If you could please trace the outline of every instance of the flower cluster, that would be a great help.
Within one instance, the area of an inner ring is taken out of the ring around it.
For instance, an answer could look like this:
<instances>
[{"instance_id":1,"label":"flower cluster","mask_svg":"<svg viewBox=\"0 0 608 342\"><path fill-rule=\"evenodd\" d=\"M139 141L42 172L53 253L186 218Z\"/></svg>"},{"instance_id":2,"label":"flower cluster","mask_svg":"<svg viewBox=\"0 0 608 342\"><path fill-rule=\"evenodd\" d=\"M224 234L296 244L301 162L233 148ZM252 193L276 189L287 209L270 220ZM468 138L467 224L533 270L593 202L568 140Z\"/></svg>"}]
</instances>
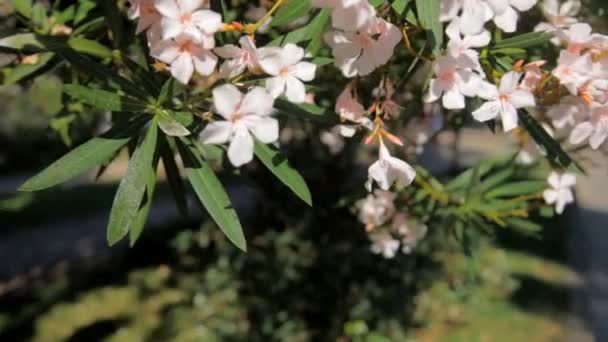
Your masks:
<instances>
[{"instance_id":1,"label":"flower cluster","mask_svg":"<svg viewBox=\"0 0 608 342\"><path fill-rule=\"evenodd\" d=\"M424 224L417 223L410 219L406 213L396 211L394 203L395 195L389 191L376 190L356 203L356 208L360 222L364 224L372 242L370 249L374 254L378 254L387 259L394 258L400 248L403 254L410 254L418 244L420 240L426 236L427 228Z\"/></svg>"},{"instance_id":2,"label":"flower cluster","mask_svg":"<svg viewBox=\"0 0 608 342\"><path fill-rule=\"evenodd\" d=\"M374 6L367 0L312 0L312 6L331 11L331 28L321 36L331 51L334 64L349 82L335 99L335 111L341 122L330 130L321 132L321 140L336 154L345 146L344 138L352 138L363 131L365 145L377 143L378 159L369 166L365 187L370 194L357 203L359 218L365 225L373 242L372 251L390 259L400 249L407 254L426 233L426 226L413 224L408 217L395 209L391 188L410 185L416 177L416 169L390 152L389 143L400 148L404 145L401 138L390 132L391 122L400 117L403 108L397 103L412 93L402 84L394 84L397 77L390 72L391 61L400 42L419 59L426 60L431 76L424 89L424 115L412 118L408 122L406 139L414 142L416 153L437 132L441 131L451 111L463 111L476 104L470 115L478 122L499 121L505 132L512 131L520 137L520 111L527 109L545 125L547 131L558 136L566 134L573 145L588 141L591 148L598 149L608 136L608 36L591 32L591 27L576 18L581 6L580 0L545 0L539 5L545 20L534 28L551 34L553 44L564 47L557 61L542 60L502 62L500 68L494 68L491 60L493 31L511 33L517 31L520 15L536 6L538 0L440 0L440 21L444 23L447 43L431 56L426 57L412 48L408 34L419 29L407 23L390 23L389 6ZM291 43L280 46L257 47L254 33L267 24L282 1L277 1L267 13L263 7L254 8L257 24L223 23L221 15L210 10L207 0L131 0L130 17L138 20L137 33L145 31L152 57L164 64L173 77L186 85L196 76L210 81L213 111L219 120L210 119L200 134L201 143L227 145L228 160L237 168L251 161L256 140L267 145L279 141L279 121L272 116L276 99L280 97L297 104L311 102L304 85L315 78L317 65L305 60L309 57L303 48ZM570 189L575 183L575 175L552 173L548 179L549 188L542 195L560 214L574 198ZM530 164L539 148L529 139L520 139L522 148L516 162ZM222 31L242 32L236 44L216 45L215 34ZM371 93L359 96L360 81L366 76L380 81Z\"/></svg>"},{"instance_id":3,"label":"flower cluster","mask_svg":"<svg viewBox=\"0 0 608 342\"><path fill-rule=\"evenodd\" d=\"M306 92L304 83L314 79L317 65L304 61L305 55L304 49L293 44L288 44L283 47L257 48L253 37L249 35L242 36L239 41L240 46L229 44L217 47L214 34L224 29L226 25L222 23L221 15L208 9L208 1L200 0L131 0L129 15L131 19L138 19L137 33L145 31L152 56L167 65L172 76L183 84L188 84L195 72L202 76L209 76L215 73L220 78L231 80L247 72L253 75L266 75L265 88L254 87L244 96L236 86L229 83L216 87L212 92L215 112L224 120L210 122L201 133L200 138L204 144L228 144L228 159L236 167L249 163L253 158L254 138L263 143L274 143L278 140L279 132L278 121L270 116L273 112L274 99L284 95L290 102L301 103L306 100ZM220 57L224 60L216 71Z\"/></svg>"}]
</instances>

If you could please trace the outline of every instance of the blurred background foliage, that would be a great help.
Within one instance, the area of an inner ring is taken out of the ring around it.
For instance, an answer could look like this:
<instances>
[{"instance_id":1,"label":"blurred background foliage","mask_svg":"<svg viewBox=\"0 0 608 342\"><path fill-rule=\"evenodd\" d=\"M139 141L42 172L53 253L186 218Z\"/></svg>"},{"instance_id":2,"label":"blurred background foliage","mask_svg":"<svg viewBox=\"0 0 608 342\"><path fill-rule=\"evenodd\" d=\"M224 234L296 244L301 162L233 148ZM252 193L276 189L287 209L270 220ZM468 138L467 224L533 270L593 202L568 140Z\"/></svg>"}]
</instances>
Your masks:
<instances>
[{"instance_id":1,"label":"blurred background foliage","mask_svg":"<svg viewBox=\"0 0 608 342\"><path fill-rule=\"evenodd\" d=\"M239 177L225 171L221 175L234 187L253 194L253 204L239 205L246 216L247 235L252 247L246 255L236 250L212 223L180 219L170 224L150 228L136 247L91 267L45 272L42 276L0 296L0 340L69 341L312 341L558 341L567 339L571 291L581 285L577 275L567 266L566 246L569 229L559 218L539 218L543 224L527 234L505 229L492 234L475 233L473 251L463 251L462 245L442 232L440 227L430 227L430 234L413 254L386 260L370 253L367 235L349 208L350 201L339 195L361 185L366 169L352 164L364 158L347 145L344 153L334 156L315 138L319 133L307 124L294 120L286 124L282 139L290 141L290 159L309 182L315 197L315 210L305 208L259 166L251 165L241 171ZM60 72L32 76L20 85L0 85L0 169L3 174L25 172L44 165L102 129L104 117L79 105L68 104L62 93L62 78ZM11 196L0 194L0 221L19 227L57 217L107 211L115 186L103 184L55 190L47 193ZM606 3L600 0L585 3L600 31L606 23ZM4 1L0 6L0 36L12 33L18 23L6 16L13 10ZM4 54L0 56L0 69L18 56ZM249 2L232 0L230 5L247 7ZM461 171L458 167L447 172L448 179ZM327 72L320 78L333 80L335 75Z\"/></svg>"}]
</instances>

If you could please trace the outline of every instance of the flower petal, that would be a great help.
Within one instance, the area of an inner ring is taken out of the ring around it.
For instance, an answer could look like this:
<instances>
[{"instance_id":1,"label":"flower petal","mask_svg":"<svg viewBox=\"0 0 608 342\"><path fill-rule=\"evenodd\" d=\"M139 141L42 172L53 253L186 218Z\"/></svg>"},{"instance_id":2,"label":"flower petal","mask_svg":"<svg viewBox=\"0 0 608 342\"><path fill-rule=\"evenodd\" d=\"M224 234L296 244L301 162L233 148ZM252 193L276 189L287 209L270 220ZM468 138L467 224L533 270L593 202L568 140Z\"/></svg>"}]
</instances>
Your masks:
<instances>
[{"instance_id":1,"label":"flower petal","mask_svg":"<svg viewBox=\"0 0 608 342\"><path fill-rule=\"evenodd\" d=\"M176 78L179 82L183 84L187 84L190 80L192 76L194 71L194 67L192 59L190 55L182 53L176 60L171 63L170 69L172 76Z\"/></svg>"},{"instance_id":2,"label":"flower petal","mask_svg":"<svg viewBox=\"0 0 608 342\"><path fill-rule=\"evenodd\" d=\"M301 103L305 102L306 98L306 92L304 84L299 80L297 78L288 76L286 79L286 83L285 94L287 98L290 102L297 103Z\"/></svg>"},{"instance_id":3,"label":"flower petal","mask_svg":"<svg viewBox=\"0 0 608 342\"><path fill-rule=\"evenodd\" d=\"M221 86L214 88L212 92L213 96L213 101L215 109L217 113L229 120L237 109L244 95L234 85L226 84Z\"/></svg>"},{"instance_id":4,"label":"flower petal","mask_svg":"<svg viewBox=\"0 0 608 342\"><path fill-rule=\"evenodd\" d=\"M247 115L251 115L266 116L272 114L273 110L274 98L270 95L266 89L259 87L254 87L247 93L243 99L240 110L243 114Z\"/></svg>"},{"instance_id":5,"label":"flower petal","mask_svg":"<svg viewBox=\"0 0 608 342\"><path fill-rule=\"evenodd\" d=\"M202 143L207 144L223 144L229 141L232 134L233 126L232 122L226 121L215 121L206 125L199 137Z\"/></svg>"},{"instance_id":6,"label":"flower petal","mask_svg":"<svg viewBox=\"0 0 608 342\"><path fill-rule=\"evenodd\" d=\"M253 154L254 144L252 136L244 125L235 125L235 133L231 141L227 154L230 161L235 167L239 167L245 164L250 162L253 158Z\"/></svg>"}]
</instances>

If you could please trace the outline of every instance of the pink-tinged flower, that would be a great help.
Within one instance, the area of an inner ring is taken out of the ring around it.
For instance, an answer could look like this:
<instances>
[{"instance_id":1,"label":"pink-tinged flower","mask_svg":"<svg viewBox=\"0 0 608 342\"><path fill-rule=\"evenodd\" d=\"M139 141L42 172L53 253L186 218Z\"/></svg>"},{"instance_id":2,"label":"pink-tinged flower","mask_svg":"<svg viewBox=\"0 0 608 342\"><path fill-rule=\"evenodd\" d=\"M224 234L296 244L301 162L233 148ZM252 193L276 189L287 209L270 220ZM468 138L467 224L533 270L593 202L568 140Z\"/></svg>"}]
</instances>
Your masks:
<instances>
[{"instance_id":1,"label":"pink-tinged flower","mask_svg":"<svg viewBox=\"0 0 608 342\"><path fill-rule=\"evenodd\" d=\"M468 69L472 69L481 75L485 75L479 61L479 53L472 48L480 48L488 45L491 40L491 36L489 30L484 30L480 33L475 35L462 36L459 29L459 19L455 19L446 27L446 34L450 39L447 45L448 55L457 60L457 64L463 68Z\"/></svg>"},{"instance_id":2,"label":"pink-tinged flower","mask_svg":"<svg viewBox=\"0 0 608 342\"><path fill-rule=\"evenodd\" d=\"M572 130L569 140L571 144L579 144L588 139L589 139L589 144L592 149L598 149L604 142L608 136L608 105L601 105L592 109L590 118L586 121L580 123Z\"/></svg>"},{"instance_id":3,"label":"pink-tinged flower","mask_svg":"<svg viewBox=\"0 0 608 342\"><path fill-rule=\"evenodd\" d=\"M163 39L168 39L177 37L183 34L188 35L198 42L203 42L207 49L212 48L214 44L213 39L213 34L219 30L222 24L221 14L205 9L201 9L204 4L204 0L155 0L157 10L162 16L161 22L162 34Z\"/></svg>"},{"instance_id":4,"label":"pink-tinged flower","mask_svg":"<svg viewBox=\"0 0 608 342\"><path fill-rule=\"evenodd\" d=\"M555 128L562 129L569 127L573 127L580 119L588 118L590 115L590 108L580 97L569 95L560 100L559 104L552 106L548 109L547 114Z\"/></svg>"},{"instance_id":5,"label":"pink-tinged flower","mask_svg":"<svg viewBox=\"0 0 608 342\"><path fill-rule=\"evenodd\" d=\"M332 8L332 26L335 28L347 31L356 31L364 27L376 14L374 7L369 4L368 0L313 0L312 4L316 7Z\"/></svg>"},{"instance_id":6,"label":"pink-tinged flower","mask_svg":"<svg viewBox=\"0 0 608 342\"><path fill-rule=\"evenodd\" d=\"M381 141L379 152L379 160L370 166L368 170L368 180L366 183L366 188L371 192L372 184L375 181L382 190L387 190L396 182L405 185L411 184L416 175L415 170L408 164L404 161L391 156L386 146Z\"/></svg>"},{"instance_id":7,"label":"pink-tinged flower","mask_svg":"<svg viewBox=\"0 0 608 342\"><path fill-rule=\"evenodd\" d=\"M579 13L581 6L580 0L567 0L560 4L560 0L545 0L541 6L542 10L547 22L541 22L535 27L534 31L541 31L553 33L557 31L568 27L578 22L575 16ZM560 41L559 37L555 37L550 40L555 45L559 45Z\"/></svg>"},{"instance_id":8,"label":"pink-tinged flower","mask_svg":"<svg viewBox=\"0 0 608 342\"><path fill-rule=\"evenodd\" d=\"M548 180L549 188L543 192L543 196L547 204L555 205L557 215L558 214L562 214L566 206L574 201L572 189L576 184L576 175L569 173L565 173L561 175L554 171L549 174Z\"/></svg>"},{"instance_id":9,"label":"pink-tinged flower","mask_svg":"<svg viewBox=\"0 0 608 342\"><path fill-rule=\"evenodd\" d=\"M261 69L258 57L258 51L253 40L250 36L244 36L239 39L240 47L231 44L218 47L213 50L216 54L226 60L220 67L219 76L223 78L232 78L238 76L246 69L253 73L259 73Z\"/></svg>"},{"instance_id":10,"label":"pink-tinged flower","mask_svg":"<svg viewBox=\"0 0 608 342\"><path fill-rule=\"evenodd\" d=\"M380 109L383 113L387 114L391 117L398 118L401 111L402 107L397 104L393 99L395 91L393 84L391 80L387 78L384 83L384 100L379 104Z\"/></svg>"},{"instance_id":11,"label":"pink-tinged flower","mask_svg":"<svg viewBox=\"0 0 608 342\"><path fill-rule=\"evenodd\" d=\"M429 90L424 99L426 103L436 102L441 97L443 107L447 109L461 109L465 108L465 96L470 97L476 96L480 89L482 81L480 76L467 68L461 68L457 59L449 56L441 56L436 59L434 66L434 70L435 78L431 79L429 86Z\"/></svg>"},{"instance_id":12,"label":"pink-tinged flower","mask_svg":"<svg viewBox=\"0 0 608 342\"><path fill-rule=\"evenodd\" d=\"M504 131L510 131L518 126L518 116L517 109L522 108L535 106L535 99L533 94L529 91L518 88L519 79L521 78L521 74L516 72L509 72L502 76L499 88L488 94L487 101L478 109L472 113L473 117L478 121L483 122L488 121L500 116L501 118Z\"/></svg>"},{"instance_id":13,"label":"pink-tinged flower","mask_svg":"<svg viewBox=\"0 0 608 342\"><path fill-rule=\"evenodd\" d=\"M275 51L272 53L265 53L259 60L260 65L265 72L273 77L266 80L266 88L275 99L284 93L289 101L296 103L303 103L306 99L306 92L304 82L313 81L316 71L316 65L309 62L302 61L305 55L304 49L294 44L289 43L282 48L269 48L269 51Z\"/></svg>"},{"instance_id":14,"label":"pink-tinged flower","mask_svg":"<svg viewBox=\"0 0 608 342\"><path fill-rule=\"evenodd\" d=\"M585 23L579 23L571 25L567 30L561 30L557 31L557 35L562 41L567 43L567 50L573 54L580 55L583 50L588 47L593 40L592 29L590 25Z\"/></svg>"},{"instance_id":15,"label":"pink-tinged flower","mask_svg":"<svg viewBox=\"0 0 608 342\"><path fill-rule=\"evenodd\" d=\"M226 120L222 121L213 121L204 128L200 135L200 140L205 144L223 144L230 142L228 149L228 159L236 168L253 160L254 141L253 137L266 144L276 142L279 137L279 128L278 121L270 116L273 112L274 99L266 90L260 87L254 87L244 96L234 85L226 84L213 89L213 100L215 111Z\"/></svg>"},{"instance_id":16,"label":"pink-tinged flower","mask_svg":"<svg viewBox=\"0 0 608 342\"><path fill-rule=\"evenodd\" d=\"M381 255L384 259L391 259L395 257L399 249L399 240L395 239L391 234L385 231L373 232L375 233L370 234L370 238L372 242L370 249L372 253Z\"/></svg>"},{"instance_id":17,"label":"pink-tinged flower","mask_svg":"<svg viewBox=\"0 0 608 342\"><path fill-rule=\"evenodd\" d=\"M336 66L341 69L345 77L364 76L368 75L378 67L387 63L392 56L396 45L401 41L401 33L397 27L380 18L372 18L366 28L356 32L335 31L327 32L324 37L327 44L331 47Z\"/></svg>"},{"instance_id":18,"label":"pink-tinged flower","mask_svg":"<svg viewBox=\"0 0 608 342\"><path fill-rule=\"evenodd\" d=\"M394 216L391 228L401 238L401 251L405 254L411 254L418 244L426 235L428 231L428 227L425 225L420 223L410 222L406 214L400 213Z\"/></svg>"},{"instance_id":19,"label":"pink-tinged flower","mask_svg":"<svg viewBox=\"0 0 608 342\"><path fill-rule=\"evenodd\" d=\"M190 36L182 35L172 40L164 40L157 43L151 50L152 56L165 63L169 64L172 76L182 83L187 84L190 80L195 70L200 74L205 76L213 73L217 64L217 57L209 50L202 48L200 44L192 40Z\"/></svg>"},{"instance_id":20,"label":"pink-tinged flower","mask_svg":"<svg viewBox=\"0 0 608 342\"><path fill-rule=\"evenodd\" d=\"M159 24L161 20L161 17L156 8L154 0L129 0L130 6L127 14L128 14L129 19L138 19L136 33L140 33L155 25Z\"/></svg>"},{"instance_id":21,"label":"pink-tinged flower","mask_svg":"<svg viewBox=\"0 0 608 342\"><path fill-rule=\"evenodd\" d=\"M573 95L578 95L578 88L580 87L588 81L590 77L590 73L593 69L593 62L591 56L588 54L580 55L564 50L562 50L559 57L557 67L553 70L552 74L559 79L561 84L565 86Z\"/></svg>"},{"instance_id":22,"label":"pink-tinged flower","mask_svg":"<svg viewBox=\"0 0 608 342\"><path fill-rule=\"evenodd\" d=\"M442 0L440 6L440 20L444 22L449 21L457 21L459 30L464 36L480 34L483 31L485 23L492 19L494 14L491 8L486 2L485 0Z\"/></svg>"},{"instance_id":23,"label":"pink-tinged flower","mask_svg":"<svg viewBox=\"0 0 608 342\"><path fill-rule=\"evenodd\" d=\"M373 125L372 121L367 117L365 116L366 112L365 108L353 97L351 84L349 84L338 97L336 101L335 108L336 113L340 116L341 121L349 122L350 124L340 125L340 132L345 137L352 137L358 128L363 127L368 129L372 129Z\"/></svg>"},{"instance_id":24,"label":"pink-tinged flower","mask_svg":"<svg viewBox=\"0 0 608 342\"><path fill-rule=\"evenodd\" d=\"M534 91L539 83L543 77L543 72L541 67L546 64L546 60L536 60L538 61L533 61L523 66L525 72L524 77L520 85L520 88L525 90Z\"/></svg>"},{"instance_id":25,"label":"pink-tinged flower","mask_svg":"<svg viewBox=\"0 0 608 342\"><path fill-rule=\"evenodd\" d=\"M492 9L494 16L493 20L496 25L505 32L510 33L515 32L517 28L517 24L519 17L519 12L524 12L529 10L537 4L537 0L486 0L488 4Z\"/></svg>"},{"instance_id":26,"label":"pink-tinged flower","mask_svg":"<svg viewBox=\"0 0 608 342\"><path fill-rule=\"evenodd\" d=\"M359 221L366 226L366 231L371 231L378 227L379 227L388 222L393 216L395 212L394 202L395 194L377 189L372 193L367 195L367 197L356 202L355 206L357 207Z\"/></svg>"}]
</instances>

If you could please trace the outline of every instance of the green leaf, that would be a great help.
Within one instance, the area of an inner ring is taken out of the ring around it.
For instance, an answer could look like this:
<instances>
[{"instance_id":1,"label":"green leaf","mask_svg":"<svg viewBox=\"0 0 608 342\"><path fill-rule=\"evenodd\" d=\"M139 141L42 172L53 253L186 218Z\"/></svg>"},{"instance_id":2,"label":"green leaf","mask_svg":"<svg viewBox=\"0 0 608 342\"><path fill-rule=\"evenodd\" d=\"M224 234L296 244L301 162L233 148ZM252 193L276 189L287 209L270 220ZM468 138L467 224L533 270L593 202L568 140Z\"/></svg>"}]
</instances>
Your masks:
<instances>
[{"instance_id":1,"label":"green leaf","mask_svg":"<svg viewBox=\"0 0 608 342\"><path fill-rule=\"evenodd\" d=\"M38 54L38 61L34 64L18 64L7 73L3 81L4 85L14 84L32 75L37 72L44 67L51 61L54 56L54 54L50 52L45 52Z\"/></svg>"},{"instance_id":2,"label":"green leaf","mask_svg":"<svg viewBox=\"0 0 608 342\"><path fill-rule=\"evenodd\" d=\"M509 197L529 195L533 194L538 193L547 187L546 182L544 181L521 181L517 182L512 182L504 184L489 191L484 195L487 198L505 197Z\"/></svg>"},{"instance_id":3,"label":"green leaf","mask_svg":"<svg viewBox=\"0 0 608 342\"><path fill-rule=\"evenodd\" d=\"M89 12L97 6L97 1L91 0L80 0L74 18L74 25L77 25L85 19L87 18Z\"/></svg>"},{"instance_id":4,"label":"green leaf","mask_svg":"<svg viewBox=\"0 0 608 342\"><path fill-rule=\"evenodd\" d=\"M178 140L178 147L186 168L187 176L199 199L219 227L233 244L243 251L247 251L246 241L241 224L228 196L219 180L211 168L200 156L200 152L193 144L182 138L181 142Z\"/></svg>"},{"instance_id":5,"label":"green leaf","mask_svg":"<svg viewBox=\"0 0 608 342\"><path fill-rule=\"evenodd\" d=\"M123 17L117 6L116 0L105 0L103 1L99 1L100 4L105 17L109 28L112 35L112 39L114 47L118 48L123 46L123 38L124 40L123 32L124 28Z\"/></svg>"},{"instance_id":6,"label":"green leaf","mask_svg":"<svg viewBox=\"0 0 608 342\"><path fill-rule=\"evenodd\" d=\"M404 13L407 6L410 0L394 0L391 5L391 6L395 12L399 15L401 15Z\"/></svg>"},{"instance_id":7,"label":"green leaf","mask_svg":"<svg viewBox=\"0 0 608 342\"><path fill-rule=\"evenodd\" d=\"M37 51L43 48L43 46L37 39L35 34L31 33L21 33L13 35L0 39L0 48L6 48L12 50L28 50Z\"/></svg>"},{"instance_id":8,"label":"green leaf","mask_svg":"<svg viewBox=\"0 0 608 342\"><path fill-rule=\"evenodd\" d=\"M35 25L36 29L42 32L47 33L50 28L50 24L49 19L47 15L47 10L45 6L42 2L36 2L32 8L32 12L31 21Z\"/></svg>"},{"instance_id":9,"label":"green leaf","mask_svg":"<svg viewBox=\"0 0 608 342\"><path fill-rule=\"evenodd\" d=\"M158 163L158 159L157 157L152 166L151 164L150 169L144 173L147 178L146 186L144 194L136 216L129 231L130 246L133 247L141 235L145 226L153 200L153 196L156 188L156 171Z\"/></svg>"},{"instance_id":10,"label":"green leaf","mask_svg":"<svg viewBox=\"0 0 608 342\"><path fill-rule=\"evenodd\" d=\"M312 200L310 191L305 181L298 171L292 168L285 157L280 154L280 152L260 142L256 138L255 145L255 154L270 171L295 194L307 204L312 207Z\"/></svg>"},{"instance_id":11,"label":"green leaf","mask_svg":"<svg viewBox=\"0 0 608 342\"><path fill-rule=\"evenodd\" d=\"M59 55L73 66L81 71L94 77L103 82L113 81L121 87L128 94L138 98L145 99L149 96L142 88L129 80L119 75L114 71L88 57L81 54L67 45L67 40L59 37L45 36L37 36L37 39L49 50Z\"/></svg>"},{"instance_id":12,"label":"green leaf","mask_svg":"<svg viewBox=\"0 0 608 342\"><path fill-rule=\"evenodd\" d=\"M141 143L136 149L130 161L125 174L121 181L114 199L109 220L107 231L107 239L110 246L114 245L128 234L138 222L138 214L147 186L150 181L150 173L152 168L158 136L158 127L155 119L153 119L147 130L147 132Z\"/></svg>"},{"instance_id":13,"label":"green leaf","mask_svg":"<svg viewBox=\"0 0 608 342\"><path fill-rule=\"evenodd\" d=\"M160 93L161 89L161 83L155 76L152 72L146 69L138 63L125 56L123 56L121 60L129 69L131 73L132 78L137 84L141 84L146 90L148 94L152 97L156 97ZM172 80L174 78L169 78Z\"/></svg>"},{"instance_id":14,"label":"green leaf","mask_svg":"<svg viewBox=\"0 0 608 342\"><path fill-rule=\"evenodd\" d=\"M99 137L94 138L76 148L58 160L53 163L41 172L28 180L19 188L19 191L37 191L52 187L62 183L80 175L92 168L107 161L114 156L116 152L129 142L131 138L129 135L141 126L141 120L133 122L126 127L116 127Z\"/></svg>"},{"instance_id":15,"label":"green leaf","mask_svg":"<svg viewBox=\"0 0 608 342\"><path fill-rule=\"evenodd\" d=\"M439 19L440 15L440 0L416 0L416 6L419 20L423 28L427 30L428 39L431 41L431 45L434 53L439 52L442 46L444 38L443 33L443 26Z\"/></svg>"},{"instance_id":16,"label":"green leaf","mask_svg":"<svg viewBox=\"0 0 608 342\"><path fill-rule=\"evenodd\" d=\"M549 134L526 110L520 109L518 113L519 118L522 122L531 136L532 136L536 143L543 147L546 151L549 159L560 164L563 168L568 168L573 162L569 155L562 149L560 144L552 138Z\"/></svg>"},{"instance_id":17,"label":"green leaf","mask_svg":"<svg viewBox=\"0 0 608 342\"><path fill-rule=\"evenodd\" d=\"M274 106L279 112L296 118L330 124L338 124L339 120L338 116L332 113L327 112L324 108L311 104L295 104L279 98L275 100Z\"/></svg>"},{"instance_id":18,"label":"green leaf","mask_svg":"<svg viewBox=\"0 0 608 342\"><path fill-rule=\"evenodd\" d=\"M16 11L20 14L26 18L30 19L32 15L32 0L12 0L11 2Z\"/></svg>"},{"instance_id":19,"label":"green leaf","mask_svg":"<svg viewBox=\"0 0 608 342\"><path fill-rule=\"evenodd\" d=\"M176 137L180 137L187 136L191 134L191 132L179 122L170 116L168 112L164 110L159 110L156 114L158 121L159 126L166 135Z\"/></svg>"},{"instance_id":20,"label":"green leaf","mask_svg":"<svg viewBox=\"0 0 608 342\"><path fill-rule=\"evenodd\" d=\"M67 42L68 45L76 51L85 54L101 58L112 58L112 50L109 48L95 41L83 38L75 37L71 37Z\"/></svg>"},{"instance_id":21,"label":"green leaf","mask_svg":"<svg viewBox=\"0 0 608 342\"><path fill-rule=\"evenodd\" d=\"M160 140L160 152L167 179L169 184L179 212L185 217L188 216L188 204L185 190L182 178L180 174L180 171L174 159L174 153L169 144L166 137L161 135L159 138Z\"/></svg>"},{"instance_id":22,"label":"green leaf","mask_svg":"<svg viewBox=\"0 0 608 342\"><path fill-rule=\"evenodd\" d=\"M290 24L294 21L304 16L309 12L312 7L310 0L289 0L283 4L279 10L276 13L271 22L271 26L281 26Z\"/></svg>"},{"instance_id":23,"label":"green leaf","mask_svg":"<svg viewBox=\"0 0 608 342\"><path fill-rule=\"evenodd\" d=\"M142 113L147 111L147 106L144 102L131 98L119 95L113 92L103 90L87 88L87 87L75 84L66 84L64 87L64 92L76 100L84 103L101 110L117 112L129 112Z\"/></svg>"},{"instance_id":24,"label":"green leaf","mask_svg":"<svg viewBox=\"0 0 608 342\"><path fill-rule=\"evenodd\" d=\"M509 48L518 48L522 49L531 47L543 44L547 42L554 37L553 34L545 32L529 32L502 40L498 42L492 46L492 51Z\"/></svg>"}]
</instances>

